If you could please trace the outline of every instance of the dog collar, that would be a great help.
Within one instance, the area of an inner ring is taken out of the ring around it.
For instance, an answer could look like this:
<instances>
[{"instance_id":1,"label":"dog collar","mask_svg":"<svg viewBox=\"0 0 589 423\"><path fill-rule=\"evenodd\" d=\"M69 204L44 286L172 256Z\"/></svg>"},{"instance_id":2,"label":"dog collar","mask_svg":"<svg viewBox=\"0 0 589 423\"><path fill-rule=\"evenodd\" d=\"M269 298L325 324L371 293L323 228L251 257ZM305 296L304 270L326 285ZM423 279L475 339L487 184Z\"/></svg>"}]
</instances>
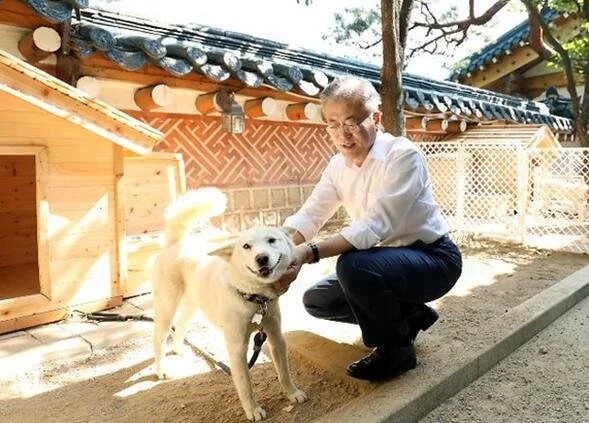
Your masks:
<instances>
[{"instance_id":1,"label":"dog collar","mask_svg":"<svg viewBox=\"0 0 589 423\"><path fill-rule=\"evenodd\" d=\"M254 303L258 305L258 309L252 317L251 322L261 326L262 321L264 317L267 313L268 306L268 302L274 300L260 294L249 294L239 290L236 291L247 301Z\"/></svg>"},{"instance_id":2,"label":"dog collar","mask_svg":"<svg viewBox=\"0 0 589 423\"><path fill-rule=\"evenodd\" d=\"M272 299L266 296L259 294L254 293L252 294L237 290L241 297L245 299L245 300L249 302L253 302L259 305L264 305L268 302L273 300Z\"/></svg>"}]
</instances>

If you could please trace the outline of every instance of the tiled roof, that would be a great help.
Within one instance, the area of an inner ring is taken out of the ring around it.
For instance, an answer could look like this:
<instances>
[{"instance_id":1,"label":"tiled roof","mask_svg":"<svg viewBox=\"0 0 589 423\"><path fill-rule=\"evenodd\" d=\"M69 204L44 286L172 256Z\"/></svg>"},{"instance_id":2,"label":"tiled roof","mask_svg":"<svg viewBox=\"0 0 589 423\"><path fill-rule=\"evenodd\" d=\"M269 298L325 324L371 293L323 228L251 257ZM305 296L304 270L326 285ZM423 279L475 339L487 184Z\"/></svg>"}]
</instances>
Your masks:
<instances>
[{"instance_id":1,"label":"tiled roof","mask_svg":"<svg viewBox=\"0 0 589 423\"><path fill-rule=\"evenodd\" d=\"M201 25L177 25L151 21L146 19L86 8L81 10L81 19L72 18L72 47L82 59L99 52L126 70L138 71L149 62L178 77L194 72L204 75L214 81L221 82L232 77L248 87L270 86L279 91L302 94L308 97L317 97L328 81L339 75L349 74L369 79L379 90L380 86L380 67L347 58L337 57L260 38ZM425 110L431 113L451 112L465 119L484 120L511 120L523 123L546 123L559 132L572 130L572 121L551 114L543 104L445 81L438 81L410 74L404 74L405 105L408 110ZM63 2L45 0L47 7Z\"/></svg>"},{"instance_id":2,"label":"tiled roof","mask_svg":"<svg viewBox=\"0 0 589 423\"><path fill-rule=\"evenodd\" d=\"M448 78L450 81L458 81L466 76L475 72L479 67L487 64L495 58L497 59L505 55L519 45L529 45L529 24L527 19L516 26L501 36L495 41L487 45L479 51L471 55L466 59L466 63L452 73ZM559 12L552 9L544 9L541 14L545 21L550 22L559 16Z\"/></svg>"}]
</instances>

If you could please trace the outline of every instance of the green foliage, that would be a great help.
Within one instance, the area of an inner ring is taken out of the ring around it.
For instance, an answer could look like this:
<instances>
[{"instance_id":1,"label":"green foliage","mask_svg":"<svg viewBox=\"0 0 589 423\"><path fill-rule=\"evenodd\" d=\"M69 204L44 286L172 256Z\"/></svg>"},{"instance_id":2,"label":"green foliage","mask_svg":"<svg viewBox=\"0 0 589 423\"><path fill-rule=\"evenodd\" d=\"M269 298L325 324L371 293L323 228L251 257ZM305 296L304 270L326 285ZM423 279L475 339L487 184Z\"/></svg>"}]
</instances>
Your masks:
<instances>
[{"instance_id":1,"label":"green foliage","mask_svg":"<svg viewBox=\"0 0 589 423\"><path fill-rule=\"evenodd\" d=\"M335 21L335 25L333 33L328 36L324 35L324 39L332 38L335 42L340 43L350 42L360 45L363 43L367 45L371 44L380 37L380 9L377 7L370 8L362 7L356 7L352 8L345 8L343 12L336 13L334 17Z\"/></svg>"},{"instance_id":2,"label":"green foliage","mask_svg":"<svg viewBox=\"0 0 589 423\"><path fill-rule=\"evenodd\" d=\"M574 0L550 0L549 6L563 13L573 14L578 13L579 25L578 23L579 33L569 41L562 44L564 49L568 52L572 63L573 69L578 73L582 74L588 65L589 57L589 21L579 11L579 2ZM555 55L550 61L554 66L559 67L562 65L562 59L559 55Z\"/></svg>"}]
</instances>

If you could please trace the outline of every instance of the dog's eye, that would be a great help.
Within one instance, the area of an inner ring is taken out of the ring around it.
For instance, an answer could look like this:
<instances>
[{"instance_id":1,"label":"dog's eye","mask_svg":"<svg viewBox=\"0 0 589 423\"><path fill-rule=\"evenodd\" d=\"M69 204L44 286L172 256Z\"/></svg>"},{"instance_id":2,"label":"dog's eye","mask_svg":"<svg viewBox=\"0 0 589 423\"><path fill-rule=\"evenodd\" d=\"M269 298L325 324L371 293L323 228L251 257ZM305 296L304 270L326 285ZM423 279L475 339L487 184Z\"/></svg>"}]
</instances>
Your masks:
<instances>
[{"instance_id":1,"label":"dog's eye","mask_svg":"<svg viewBox=\"0 0 589 423\"><path fill-rule=\"evenodd\" d=\"M246 250L250 249L251 247L251 245L247 243L243 244L242 248Z\"/></svg>"},{"instance_id":2,"label":"dog's eye","mask_svg":"<svg viewBox=\"0 0 589 423\"><path fill-rule=\"evenodd\" d=\"M274 244L276 242L276 238L269 238L268 241L269 244Z\"/></svg>"}]
</instances>

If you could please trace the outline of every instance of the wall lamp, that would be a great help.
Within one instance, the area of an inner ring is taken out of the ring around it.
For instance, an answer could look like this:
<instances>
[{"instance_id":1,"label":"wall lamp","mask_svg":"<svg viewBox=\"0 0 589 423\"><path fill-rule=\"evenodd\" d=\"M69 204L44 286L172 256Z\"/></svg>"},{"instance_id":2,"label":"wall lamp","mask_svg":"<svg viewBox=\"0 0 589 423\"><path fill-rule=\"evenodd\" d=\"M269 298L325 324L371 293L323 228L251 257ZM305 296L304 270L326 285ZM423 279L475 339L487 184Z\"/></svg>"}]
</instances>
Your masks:
<instances>
[{"instance_id":1,"label":"wall lamp","mask_svg":"<svg viewBox=\"0 0 589 423\"><path fill-rule=\"evenodd\" d=\"M232 134L240 134L244 132L245 126L245 114L242 106L235 100L233 92L229 94L224 100L221 105L222 126L225 131Z\"/></svg>"}]
</instances>

